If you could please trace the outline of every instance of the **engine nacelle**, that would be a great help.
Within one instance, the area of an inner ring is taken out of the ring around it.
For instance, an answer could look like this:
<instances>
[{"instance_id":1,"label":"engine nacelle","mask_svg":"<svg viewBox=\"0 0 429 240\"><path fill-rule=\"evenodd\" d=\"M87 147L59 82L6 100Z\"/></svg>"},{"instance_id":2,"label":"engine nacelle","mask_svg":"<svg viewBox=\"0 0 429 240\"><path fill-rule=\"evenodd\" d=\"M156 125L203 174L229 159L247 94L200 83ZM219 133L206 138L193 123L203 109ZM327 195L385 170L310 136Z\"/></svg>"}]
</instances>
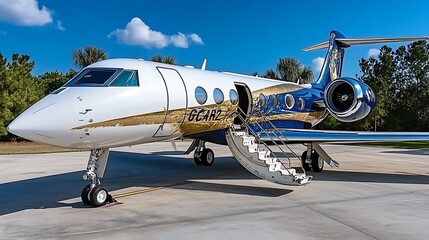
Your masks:
<instances>
[{"instance_id":1,"label":"engine nacelle","mask_svg":"<svg viewBox=\"0 0 429 240\"><path fill-rule=\"evenodd\" d=\"M375 95L370 87L362 82L352 78L342 78L344 77L333 80L325 89L325 102L330 113L338 120L344 122L353 122L366 117L375 106L376 102Z\"/></svg>"}]
</instances>

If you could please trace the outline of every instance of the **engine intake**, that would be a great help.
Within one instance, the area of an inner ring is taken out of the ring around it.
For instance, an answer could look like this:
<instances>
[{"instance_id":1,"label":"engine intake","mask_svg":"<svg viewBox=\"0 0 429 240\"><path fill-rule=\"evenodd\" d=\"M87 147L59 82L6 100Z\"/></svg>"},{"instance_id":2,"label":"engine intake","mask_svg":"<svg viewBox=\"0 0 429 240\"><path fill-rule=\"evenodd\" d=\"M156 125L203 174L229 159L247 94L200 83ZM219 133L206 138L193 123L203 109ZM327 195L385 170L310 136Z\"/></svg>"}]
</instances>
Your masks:
<instances>
[{"instance_id":1,"label":"engine intake","mask_svg":"<svg viewBox=\"0 0 429 240\"><path fill-rule=\"evenodd\" d=\"M343 122L353 122L365 118L375 106L376 102L374 93L370 87L362 82L352 78L339 78L331 82L325 89L325 102L330 113L337 119Z\"/></svg>"}]
</instances>

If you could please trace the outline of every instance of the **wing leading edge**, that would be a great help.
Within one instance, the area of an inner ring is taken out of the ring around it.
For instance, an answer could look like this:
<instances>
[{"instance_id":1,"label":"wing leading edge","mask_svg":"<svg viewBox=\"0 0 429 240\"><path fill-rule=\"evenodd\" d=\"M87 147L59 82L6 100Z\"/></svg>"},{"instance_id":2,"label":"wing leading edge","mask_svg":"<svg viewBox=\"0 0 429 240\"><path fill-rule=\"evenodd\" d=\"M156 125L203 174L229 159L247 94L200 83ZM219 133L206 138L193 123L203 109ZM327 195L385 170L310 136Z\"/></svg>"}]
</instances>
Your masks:
<instances>
[{"instance_id":1,"label":"wing leading edge","mask_svg":"<svg viewBox=\"0 0 429 240\"><path fill-rule=\"evenodd\" d=\"M260 137L262 141L281 140L291 142L361 142L384 142L407 141L429 141L429 133L423 132L370 132L348 131L336 131L314 130L290 129L279 129L279 132L272 132L268 133L260 132Z\"/></svg>"}]
</instances>

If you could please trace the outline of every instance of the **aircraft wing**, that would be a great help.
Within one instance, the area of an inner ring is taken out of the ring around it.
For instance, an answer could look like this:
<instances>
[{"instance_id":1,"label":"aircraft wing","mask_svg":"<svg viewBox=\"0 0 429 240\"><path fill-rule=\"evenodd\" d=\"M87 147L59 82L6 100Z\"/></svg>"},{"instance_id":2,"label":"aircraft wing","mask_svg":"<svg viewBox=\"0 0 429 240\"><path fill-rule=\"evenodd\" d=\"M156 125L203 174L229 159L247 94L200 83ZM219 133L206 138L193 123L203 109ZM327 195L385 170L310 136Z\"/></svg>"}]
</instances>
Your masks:
<instances>
[{"instance_id":1,"label":"aircraft wing","mask_svg":"<svg viewBox=\"0 0 429 240\"><path fill-rule=\"evenodd\" d=\"M384 142L407 141L429 141L429 133L425 132L377 132L343 131L315 130L291 129L279 129L279 131L274 131L266 133L261 131L259 134L261 140L269 142L273 140L277 141L294 142Z\"/></svg>"}]
</instances>

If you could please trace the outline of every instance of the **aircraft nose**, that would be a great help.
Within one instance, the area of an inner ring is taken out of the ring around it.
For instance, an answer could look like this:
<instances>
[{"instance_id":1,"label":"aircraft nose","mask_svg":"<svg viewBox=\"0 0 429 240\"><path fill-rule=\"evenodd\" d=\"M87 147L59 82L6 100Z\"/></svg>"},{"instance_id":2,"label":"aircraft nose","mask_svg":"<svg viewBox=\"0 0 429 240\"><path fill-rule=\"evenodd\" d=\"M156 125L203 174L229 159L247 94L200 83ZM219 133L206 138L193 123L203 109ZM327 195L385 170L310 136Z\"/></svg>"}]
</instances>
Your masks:
<instances>
[{"instance_id":1,"label":"aircraft nose","mask_svg":"<svg viewBox=\"0 0 429 240\"><path fill-rule=\"evenodd\" d=\"M9 124L7 128L9 132L13 134L29 140L55 145L63 145L61 142L61 137L65 135L72 128L74 121L74 115L70 105L65 103L58 103L54 102L50 103L46 103L42 102L37 103L25 111Z\"/></svg>"}]
</instances>

